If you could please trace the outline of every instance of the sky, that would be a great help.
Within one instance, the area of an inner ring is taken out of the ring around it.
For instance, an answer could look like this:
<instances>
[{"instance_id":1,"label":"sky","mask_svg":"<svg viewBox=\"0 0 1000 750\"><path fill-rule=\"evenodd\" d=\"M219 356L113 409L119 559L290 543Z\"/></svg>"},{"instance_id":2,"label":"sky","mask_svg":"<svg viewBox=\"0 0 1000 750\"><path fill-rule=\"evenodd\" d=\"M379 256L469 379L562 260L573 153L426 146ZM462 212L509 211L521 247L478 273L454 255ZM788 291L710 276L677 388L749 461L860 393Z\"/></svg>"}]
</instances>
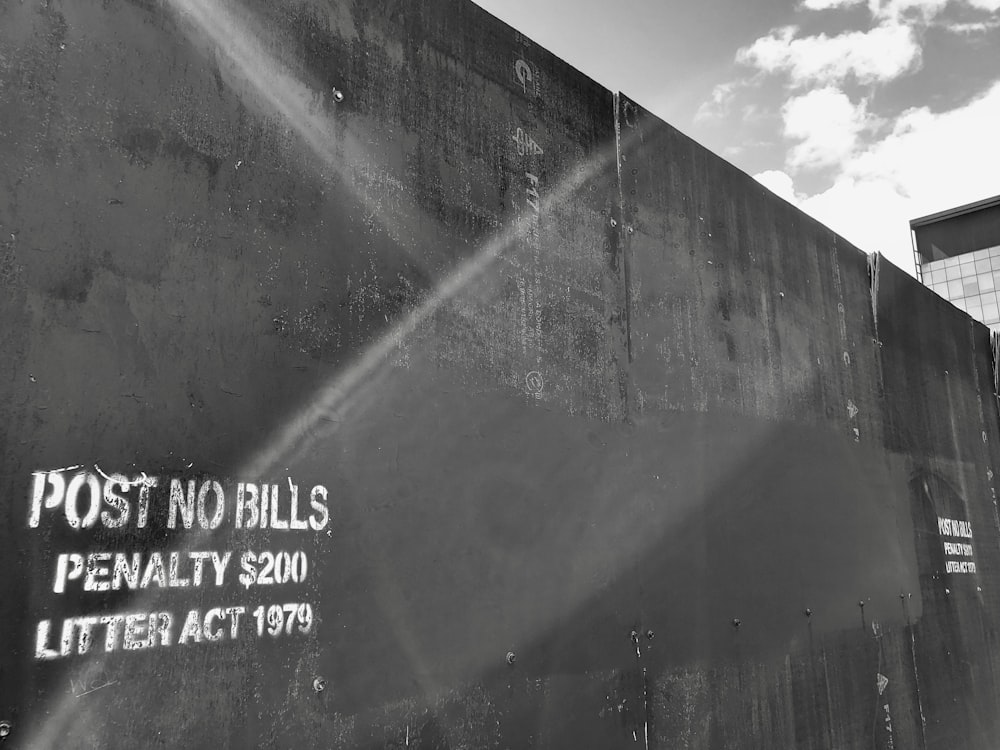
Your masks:
<instances>
[{"instance_id":1,"label":"sky","mask_svg":"<svg viewBox=\"0 0 1000 750\"><path fill-rule=\"evenodd\" d=\"M625 94L869 253L878 251L903 270L914 273L908 220L1000 194L1000 0L589 0L475 0L478 4L604 85Z\"/></svg>"}]
</instances>

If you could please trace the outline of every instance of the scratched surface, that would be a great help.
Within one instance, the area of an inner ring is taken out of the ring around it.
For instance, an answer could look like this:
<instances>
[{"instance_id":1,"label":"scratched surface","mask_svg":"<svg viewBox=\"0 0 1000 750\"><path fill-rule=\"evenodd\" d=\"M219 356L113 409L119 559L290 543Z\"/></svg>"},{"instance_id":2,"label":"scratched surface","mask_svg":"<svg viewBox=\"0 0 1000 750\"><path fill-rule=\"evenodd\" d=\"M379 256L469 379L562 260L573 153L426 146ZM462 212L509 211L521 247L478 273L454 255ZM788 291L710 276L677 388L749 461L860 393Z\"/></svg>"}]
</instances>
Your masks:
<instances>
[{"instance_id":1,"label":"scratched surface","mask_svg":"<svg viewBox=\"0 0 1000 750\"><path fill-rule=\"evenodd\" d=\"M994 471L999 437L989 332L888 264L864 254L623 96L604 89L465 0L327 2L94 0L0 3L0 364L7 387L0 402L0 561L5 572L0 618L0 747L673 748L994 748L1000 743L997 642L1000 553Z\"/></svg>"}]
</instances>

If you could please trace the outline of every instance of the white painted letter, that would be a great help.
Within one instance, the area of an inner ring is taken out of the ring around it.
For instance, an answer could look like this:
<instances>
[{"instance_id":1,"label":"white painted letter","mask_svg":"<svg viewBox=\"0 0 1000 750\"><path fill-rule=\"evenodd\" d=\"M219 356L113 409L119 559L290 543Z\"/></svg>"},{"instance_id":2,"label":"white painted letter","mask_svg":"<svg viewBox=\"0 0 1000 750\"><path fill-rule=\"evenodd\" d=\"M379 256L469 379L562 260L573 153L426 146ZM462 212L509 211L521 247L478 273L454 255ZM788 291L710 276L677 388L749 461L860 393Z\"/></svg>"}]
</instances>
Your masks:
<instances>
[{"instance_id":1,"label":"white painted letter","mask_svg":"<svg viewBox=\"0 0 1000 750\"><path fill-rule=\"evenodd\" d=\"M309 521L310 527L315 531L319 531L327 526L329 519L329 513L327 505L328 497L327 489L321 485L317 485L312 489L310 497L310 503L314 512L319 514L318 519L316 515L311 515Z\"/></svg>"},{"instance_id":2,"label":"white painted letter","mask_svg":"<svg viewBox=\"0 0 1000 750\"><path fill-rule=\"evenodd\" d=\"M94 474L79 472L72 478L66 490L64 509L68 524L73 528L89 528L98 520L102 498L102 493L100 481ZM88 487L90 502L90 507L86 515L81 519L78 512L77 503L79 492L85 483Z\"/></svg>"},{"instance_id":3,"label":"white painted letter","mask_svg":"<svg viewBox=\"0 0 1000 750\"><path fill-rule=\"evenodd\" d=\"M246 528L255 528L259 522L259 492L257 486L251 483L239 483L237 487L236 515L235 524L236 528L243 528L243 518L244 508L249 510L248 518L246 524Z\"/></svg>"},{"instance_id":4,"label":"white painted letter","mask_svg":"<svg viewBox=\"0 0 1000 750\"><path fill-rule=\"evenodd\" d=\"M215 529L219 526L223 519L225 514L225 510L223 490L219 482L215 481L203 483L198 494L198 505L197 510L199 523L202 529ZM208 518L205 507L208 493L210 490L214 492L216 499L216 504L214 513L211 519Z\"/></svg>"},{"instance_id":5,"label":"white painted letter","mask_svg":"<svg viewBox=\"0 0 1000 750\"><path fill-rule=\"evenodd\" d=\"M115 491L116 485L123 491L127 491L130 485L128 479L120 474L112 474L108 479L104 487L104 499L105 503L118 511L118 515L114 516L106 510L101 512L101 519L105 528L119 528L127 524L130 516L131 507L127 498Z\"/></svg>"},{"instance_id":6,"label":"white painted letter","mask_svg":"<svg viewBox=\"0 0 1000 750\"><path fill-rule=\"evenodd\" d=\"M58 594L65 592L65 583L69 580L79 579L83 572L83 565L84 559L81 555L74 553L63 553L58 556L53 591ZM72 568L68 570L66 566L71 562Z\"/></svg>"},{"instance_id":7,"label":"white painted letter","mask_svg":"<svg viewBox=\"0 0 1000 750\"><path fill-rule=\"evenodd\" d=\"M59 506L64 499L66 484L61 474L57 472L33 472L34 480L33 493L29 518L29 528L35 528L39 525L41 511L44 499L44 508L53 509ZM44 493L47 481L51 483L53 488L52 494L44 498Z\"/></svg>"},{"instance_id":8,"label":"white painted letter","mask_svg":"<svg viewBox=\"0 0 1000 750\"><path fill-rule=\"evenodd\" d=\"M216 586L222 586L223 584L225 572L229 561L232 555L231 551L226 551L224 555L220 560L218 553L213 551L211 554L213 566L214 566L216 575Z\"/></svg>"},{"instance_id":9,"label":"white painted letter","mask_svg":"<svg viewBox=\"0 0 1000 750\"><path fill-rule=\"evenodd\" d=\"M38 623L36 634L36 640L35 659L48 660L59 658L59 652L53 649L49 648L48 643L51 627L51 620L43 620Z\"/></svg>"},{"instance_id":10,"label":"white painted letter","mask_svg":"<svg viewBox=\"0 0 1000 750\"><path fill-rule=\"evenodd\" d=\"M184 528L189 529L193 527L195 512L195 480L189 480L186 498L181 480L172 478L169 502L169 511L167 525L171 529L176 528L177 517L179 513Z\"/></svg>"}]
</instances>

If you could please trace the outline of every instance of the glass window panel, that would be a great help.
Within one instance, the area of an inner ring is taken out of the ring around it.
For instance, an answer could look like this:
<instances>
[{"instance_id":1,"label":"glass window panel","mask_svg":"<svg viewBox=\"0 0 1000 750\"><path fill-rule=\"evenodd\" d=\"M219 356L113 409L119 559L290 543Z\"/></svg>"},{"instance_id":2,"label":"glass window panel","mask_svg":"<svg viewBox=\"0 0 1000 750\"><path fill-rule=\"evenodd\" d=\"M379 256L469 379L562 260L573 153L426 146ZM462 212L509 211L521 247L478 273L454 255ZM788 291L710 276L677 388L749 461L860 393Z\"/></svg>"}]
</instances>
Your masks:
<instances>
[{"instance_id":1,"label":"glass window panel","mask_svg":"<svg viewBox=\"0 0 1000 750\"><path fill-rule=\"evenodd\" d=\"M991 271L991 267L989 258L976 260L975 265L977 274Z\"/></svg>"},{"instance_id":2,"label":"glass window panel","mask_svg":"<svg viewBox=\"0 0 1000 750\"><path fill-rule=\"evenodd\" d=\"M981 292L992 290L995 288L993 273L983 274L979 275L979 284Z\"/></svg>"},{"instance_id":3,"label":"glass window panel","mask_svg":"<svg viewBox=\"0 0 1000 750\"><path fill-rule=\"evenodd\" d=\"M953 257L951 258L944 259L943 264L946 268L951 268L957 266L959 262L959 257Z\"/></svg>"},{"instance_id":4,"label":"glass window panel","mask_svg":"<svg viewBox=\"0 0 1000 750\"><path fill-rule=\"evenodd\" d=\"M1000 258L1000 246L995 246L991 248L990 247L989 251L991 258Z\"/></svg>"},{"instance_id":5,"label":"glass window panel","mask_svg":"<svg viewBox=\"0 0 1000 750\"><path fill-rule=\"evenodd\" d=\"M989 253L989 249L987 248L985 249L981 249L976 251L971 254L972 260L980 260L988 257Z\"/></svg>"},{"instance_id":6,"label":"glass window panel","mask_svg":"<svg viewBox=\"0 0 1000 750\"><path fill-rule=\"evenodd\" d=\"M963 296L963 285L961 280L950 280L947 284L947 294L949 298L954 299L959 298Z\"/></svg>"},{"instance_id":7,"label":"glass window panel","mask_svg":"<svg viewBox=\"0 0 1000 750\"><path fill-rule=\"evenodd\" d=\"M996 292L990 291L980 295L981 300L981 304L985 305L989 304L993 304L997 303L997 297Z\"/></svg>"},{"instance_id":8,"label":"glass window panel","mask_svg":"<svg viewBox=\"0 0 1000 750\"><path fill-rule=\"evenodd\" d=\"M982 309L982 314L984 322L993 323L1000 321L1000 307L996 303L984 305Z\"/></svg>"},{"instance_id":9,"label":"glass window panel","mask_svg":"<svg viewBox=\"0 0 1000 750\"><path fill-rule=\"evenodd\" d=\"M982 308L977 305L968 305L966 309L970 316L976 319L981 319L982 315Z\"/></svg>"},{"instance_id":10,"label":"glass window panel","mask_svg":"<svg viewBox=\"0 0 1000 750\"><path fill-rule=\"evenodd\" d=\"M964 299L954 299L952 301L954 305L960 309L965 310L966 308L966 304Z\"/></svg>"},{"instance_id":11,"label":"glass window panel","mask_svg":"<svg viewBox=\"0 0 1000 750\"><path fill-rule=\"evenodd\" d=\"M967 297L979 294L979 289L978 278L973 277L971 278L966 278L962 280L964 292L963 296Z\"/></svg>"},{"instance_id":12,"label":"glass window panel","mask_svg":"<svg viewBox=\"0 0 1000 750\"><path fill-rule=\"evenodd\" d=\"M931 285L937 281L936 274L935 272L925 270L923 273L923 281L925 285Z\"/></svg>"},{"instance_id":13,"label":"glass window panel","mask_svg":"<svg viewBox=\"0 0 1000 750\"><path fill-rule=\"evenodd\" d=\"M946 269L946 277L948 281L958 279L961 277L961 272L959 266L951 266Z\"/></svg>"}]
</instances>

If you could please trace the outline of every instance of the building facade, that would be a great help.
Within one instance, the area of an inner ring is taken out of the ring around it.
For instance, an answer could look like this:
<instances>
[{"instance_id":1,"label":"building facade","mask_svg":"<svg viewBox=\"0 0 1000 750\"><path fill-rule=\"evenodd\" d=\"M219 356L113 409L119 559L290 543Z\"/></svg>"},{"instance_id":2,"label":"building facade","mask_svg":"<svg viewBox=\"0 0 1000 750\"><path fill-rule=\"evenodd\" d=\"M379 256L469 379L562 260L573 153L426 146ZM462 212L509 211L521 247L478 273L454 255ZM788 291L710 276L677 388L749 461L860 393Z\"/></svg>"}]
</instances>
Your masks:
<instances>
[{"instance_id":1,"label":"building facade","mask_svg":"<svg viewBox=\"0 0 1000 750\"><path fill-rule=\"evenodd\" d=\"M910 222L917 273L923 283L976 319L988 325L995 332L1000 332L1000 212L1000 195L916 219Z\"/></svg>"}]
</instances>

